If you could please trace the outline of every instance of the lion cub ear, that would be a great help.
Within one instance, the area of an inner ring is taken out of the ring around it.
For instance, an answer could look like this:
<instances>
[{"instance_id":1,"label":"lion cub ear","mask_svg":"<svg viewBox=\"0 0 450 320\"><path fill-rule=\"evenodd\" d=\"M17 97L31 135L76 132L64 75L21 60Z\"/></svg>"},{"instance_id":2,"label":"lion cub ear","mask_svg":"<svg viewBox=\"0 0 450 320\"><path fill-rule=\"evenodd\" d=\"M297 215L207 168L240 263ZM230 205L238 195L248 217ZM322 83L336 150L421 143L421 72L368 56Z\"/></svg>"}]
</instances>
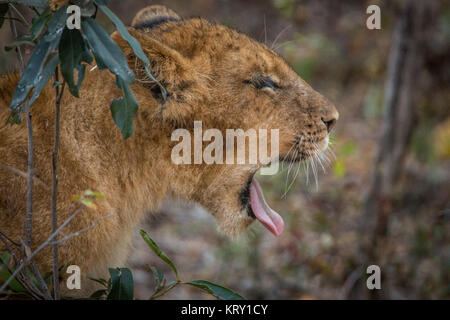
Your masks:
<instances>
[{"instance_id":1,"label":"lion cub ear","mask_svg":"<svg viewBox=\"0 0 450 320\"><path fill-rule=\"evenodd\" d=\"M152 75L166 88L168 97L175 97L179 95L179 91L184 87L183 84L191 78L194 71L191 65L187 59L174 49L153 38L148 34L139 30L133 29L131 26L128 30L131 35L140 43L142 48L150 63L149 70ZM161 102L159 86L147 74L144 63L139 59L126 41L121 36L119 32L116 31L110 36L118 45L127 58L128 64L134 72L136 77L136 81L146 88L150 90L155 99Z\"/></svg>"},{"instance_id":2,"label":"lion cub ear","mask_svg":"<svg viewBox=\"0 0 450 320\"><path fill-rule=\"evenodd\" d=\"M164 6L160 5L153 5L145 8L139 11L133 20L131 26L137 29L149 29L159 24L163 23L167 21L177 21L182 20L178 14L172 10Z\"/></svg>"}]
</instances>

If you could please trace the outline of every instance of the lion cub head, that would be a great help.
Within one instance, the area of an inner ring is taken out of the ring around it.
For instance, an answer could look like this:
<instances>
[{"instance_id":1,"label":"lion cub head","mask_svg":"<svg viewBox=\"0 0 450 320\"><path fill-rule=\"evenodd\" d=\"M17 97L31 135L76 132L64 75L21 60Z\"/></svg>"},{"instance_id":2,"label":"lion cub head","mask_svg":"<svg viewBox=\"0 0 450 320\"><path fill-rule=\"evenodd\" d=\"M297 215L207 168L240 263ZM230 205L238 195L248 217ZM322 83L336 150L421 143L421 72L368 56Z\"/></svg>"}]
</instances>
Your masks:
<instances>
[{"instance_id":1,"label":"lion cub head","mask_svg":"<svg viewBox=\"0 0 450 320\"><path fill-rule=\"evenodd\" d=\"M338 119L338 113L332 103L315 91L291 69L279 55L266 46L235 30L197 18L184 20L171 10L161 6L151 6L138 13L129 31L141 44L151 63L151 72L167 90L167 99L163 99L156 83L148 77L143 67L123 39L116 32L112 37L127 55L130 66L134 67L138 82L138 98L140 106L154 111L153 121L161 120L164 124L159 135L170 138L175 131L181 129L191 134L189 148L195 149L195 124L201 123L201 130L213 129L225 138L227 129L254 130L259 139L261 129L278 131L278 159L286 161L303 161L325 150L328 145L328 135ZM258 183L253 177L258 170L269 163L260 161L227 163L196 161L194 152L185 158L191 162L175 163L170 156L178 141L167 142L167 154L161 155L166 158L170 170L166 177L170 180L170 190L173 195L197 202L213 214L222 230L229 235L239 234L255 220L260 220L273 234L278 235L283 231L284 223L280 215L268 206ZM233 151L235 161L239 146L230 147L224 143L212 153L213 157ZM207 145L219 136L200 138L201 152L206 152ZM270 151L272 135L266 140ZM246 151L246 160L250 155L250 148ZM247 136L244 141L249 142L251 138Z\"/></svg>"}]
</instances>

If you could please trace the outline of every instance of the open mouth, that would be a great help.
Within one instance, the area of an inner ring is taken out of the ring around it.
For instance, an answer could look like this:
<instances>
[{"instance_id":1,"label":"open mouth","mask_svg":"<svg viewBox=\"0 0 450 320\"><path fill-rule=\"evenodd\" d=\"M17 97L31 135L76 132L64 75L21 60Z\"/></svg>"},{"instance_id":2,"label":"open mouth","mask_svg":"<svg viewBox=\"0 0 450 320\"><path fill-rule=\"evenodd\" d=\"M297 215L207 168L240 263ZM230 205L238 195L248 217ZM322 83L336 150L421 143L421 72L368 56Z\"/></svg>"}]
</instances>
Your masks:
<instances>
[{"instance_id":1,"label":"open mouth","mask_svg":"<svg viewBox=\"0 0 450 320\"><path fill-rule=\"evenodd\" d=\"M261 188L258 182L254 177L255 172L250 175L250 176L239 195L242 209L247 211L248 216L258 220L272 233L276 236L280 236L284 229L284 222L282 217L268 205L265 199ZM285 162L292 163L305 161L313 156L311 153L305 152L298 152L293 155L288 154L280 158ZM328 146L328 139L326 139L325 145Z\"/></svg>"},{"instance_id":2,"label":"open mouth","mask_svg":"<svg viewBox=\"0 0 450 320\"><path fill-rule=\"evenodd\" d=\"M278 236L283 232L284 228L284 222L281 216L268 205L265 199L261 188L259 184L252 173L249 179L241 193L240 198L243 209L246 209L249 216L260 221L266 228L276 236Z\"/></svg>"}]
</instances>

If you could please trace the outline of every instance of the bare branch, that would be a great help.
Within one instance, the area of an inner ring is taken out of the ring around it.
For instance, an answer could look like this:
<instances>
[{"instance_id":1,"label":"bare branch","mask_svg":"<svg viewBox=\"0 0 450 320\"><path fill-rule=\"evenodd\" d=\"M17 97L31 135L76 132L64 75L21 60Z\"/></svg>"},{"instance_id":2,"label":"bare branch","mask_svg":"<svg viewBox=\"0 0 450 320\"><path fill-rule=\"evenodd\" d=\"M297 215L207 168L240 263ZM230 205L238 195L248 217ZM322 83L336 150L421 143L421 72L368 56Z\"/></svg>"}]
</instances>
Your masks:
<instances>
[{"instance_id":1,"label":"bare branch","mask_svg":"<svg viewBox=\"0 0 450 320\"><path fill-rule=\"evenodd\" d=\"M63 228L67 226L74 218L80 214L85 207L83 204L80 208L79 208L61 224L56 231L51 234L46 240L19 265L14 272L4 284L0 287L0 291L4 291L9 284L21 271L39 252L50 244ZM73 205L73 203L69 208L69 213Z\"/></svg>"},{"instance_id":2,"label":"bare branch","mask_svg":"<svg viewBox=\"0 0 450 320\"><path fill-rule=\"evenodd\" d=\"M37 289L31 280L25 275L21 274L19 274L16 279L24 288L26 288L33 298L40 300L44 295L38 288ZM20 245L12 240L3 233L0 230L0 239L4 244L13 259L15 264L17 265L18 264L20 260L18 258L15 254L14 249L9 245L8 241L17 246L21 246ZM9 272L11 273L13 272L9 266L7 266Z\"/></svg>"},{"instance_id":3,"label":"bare branch","mask_svg":"<svg viewBox=\"0 0 450 320\"><path fill-rule=\"evenodd\" d=\"M28 179L27 187L26 210L25 224L26 242L31 249L32 245L32 204L34 183L33 179L34 173L34 149L33 134L32 123L31 106L29 102L27 101L24 108L25 108L28 139L28 164L27 181ZM20 73L22 74L24 70L24 63L21 51L20 46L17 46L16 49L18 56L20 64ZM10 20L10 24L11 30L15 38L18 36L16 26L14 20ZM11 3L7 4L11 7L20 18L24 19L20 13ZM13 14L10 10L9 13L10 17L13 18Z\"/></svg>"},{"instance_id":4,"label":"bare branch","mask_svg":"<svg viewBox=\"0 0 450 320\"><path fill-rule=\"evenodd\" d=\"M0 164L0 169L2 169L6 171L9 171L20 176L24 178L27 178L27 173L18 169L17 168L2 164ZM43 181L36 177L34 177L34 182L36 182L36 184L41 186L45 189L50 191L50 187L46 185Z\"/></svg>"},{"instance_id":5,"label":"bare branch","mask_svg":"<svg viewBox=\"0 0 450 320\"><path fill-rule=\"evenodd\" d=\"M13 9L16 13L18 17L19 17L21 22L28 27L29 29L30 25L23 15L20 12L13 4L9 3L8 2L9 7Z\"/></svg>"},{"instance_id":6,"label":"bare branch","mask_svg":"<svg viewBox=\"0 0 450 320\"><path fill-rule=\"evenodd\" d=\"M0 238L1 238L5 239L9 241L16 246L19 246L20 248L20 244L14 241L5 234L0 230Z\"/></svg>"},{"instance_id":7,"label":"bare branch","mask_svg":"<svg viewBox=\"0 0 450 320\"><path fill-rule=\"evenodd\" d=\"M112 213L109 214L104 216L103 216L94 220L94 221L91 225L76 232L65 236L62 238L58 240L53 241L52 244L60 244L71 239L72 238L80 235L94 228L97 224L103 220L111 217L115 215Z\"/></svg>"},{"instance_id":8,"label":"bare branch","mask_svg":"<svg viewBox=\"0 0 450 320\"><path fill-rule=\"evenodd\" d=\"M15 39L18 35L15 23L15 19L14 19L12 11L9 11L10 21L10 25L11 31ZM20 46L17 46L15 50L16 50L18 57L19 61L20 73L22 74L24 70L24 64L23 57L21 51Z\"/></svg>"},{"instance_id":9,"label":"bare branch","mask_svg":"<svg viewBox=\"0 0 450 320\"><path fill-rule=\"evenodd\" d=\"M25 225L26 237L26 242L31 249L32 245L32 213L33 193L34 183L33 179L34 175L34 144L33 137L32 120L32 116L30 107L30 103L27 101L25 106L28 137L28 174L27 192L26 209Z\"/></svg>"},{"instance_id":10,"label":"bare branch","mask_svg":"<svg viewBox=\"0 0 450 320\"><path fill-rule=\"evenodd\" d=\"M30 258L30 263L31 269L38 281L44 291L43 295L45 299L49 300L53 300L49 289L39 269L34 260L34 259ZM32 249L26 245L22 239L21 237L20 239L19 239L26 256L28 257L30 253L28 252ZM32 283L32 281L29 282Z\"/></svg>"},{"instance_id":11,"label":"bare branch","mask_svg":"<svg viewBox=\"0 0 450 320\"><path fill-rule=\"evenodd\" d=\"M57 197L58 177L57 173L58 167L58 156L60 137L60 106L65 86L65 81L61 87L61 91L58 83L55 87L55 92L56 96L55 103L54 137L54 143L52 155L52 192L51 203L52 225L52 231L55 232L57 228ZM60 300L59 275L58 250L58 244L56 240L52 245L53 261L52 260L53 268L53 282L54 296L55 300ZM54 74L55 82L57 83L59 79L59 70L57 66Z\"/></svg>"}]
</instances>

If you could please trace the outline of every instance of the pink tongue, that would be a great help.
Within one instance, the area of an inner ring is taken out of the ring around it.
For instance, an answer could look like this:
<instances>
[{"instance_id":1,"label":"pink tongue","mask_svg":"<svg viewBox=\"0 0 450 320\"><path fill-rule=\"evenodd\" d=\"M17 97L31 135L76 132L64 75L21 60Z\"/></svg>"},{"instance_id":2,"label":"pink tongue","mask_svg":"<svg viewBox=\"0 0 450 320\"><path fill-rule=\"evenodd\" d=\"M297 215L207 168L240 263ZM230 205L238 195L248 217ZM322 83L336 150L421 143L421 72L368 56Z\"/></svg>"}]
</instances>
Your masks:
<instances>
[{"instance_id":1,"label":"pink tongue","mask_svg":"<svg viewBox=\"0 0 450 320\"><path fill-rule=\"evenodd\" d=\"M279 236L283 232L284 226L284 222L281 216L276 212L269 207L265 200L260 185L254 178L250 186L250 201L251 207L257 219L270 231L276 236Z\"/></svg>"}]
</instances>

